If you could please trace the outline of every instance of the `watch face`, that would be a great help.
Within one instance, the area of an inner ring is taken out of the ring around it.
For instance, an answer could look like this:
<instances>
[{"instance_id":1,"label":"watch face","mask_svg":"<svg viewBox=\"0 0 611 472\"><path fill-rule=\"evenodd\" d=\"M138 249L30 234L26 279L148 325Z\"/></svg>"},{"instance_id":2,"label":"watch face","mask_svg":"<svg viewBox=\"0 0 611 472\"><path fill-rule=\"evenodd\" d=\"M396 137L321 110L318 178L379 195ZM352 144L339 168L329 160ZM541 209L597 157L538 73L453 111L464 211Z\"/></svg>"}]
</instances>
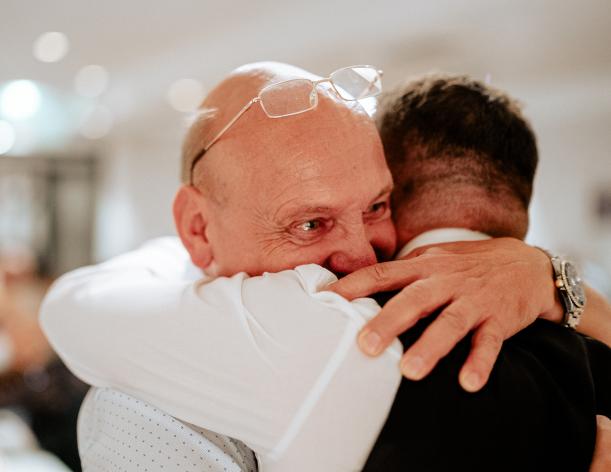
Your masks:
<instances>
[{"instance_id":1,"label":"watch face","mask_svg":"<svg viewBox=\"0 0 611 472\"><path fill-rule=\"evenodd\" d=\"M564 275L567 291L572 301L579 307L584 307L586 300L581 278L577 270L573 264L565 261L563 275Z\"/></svg>"}]
</instances>

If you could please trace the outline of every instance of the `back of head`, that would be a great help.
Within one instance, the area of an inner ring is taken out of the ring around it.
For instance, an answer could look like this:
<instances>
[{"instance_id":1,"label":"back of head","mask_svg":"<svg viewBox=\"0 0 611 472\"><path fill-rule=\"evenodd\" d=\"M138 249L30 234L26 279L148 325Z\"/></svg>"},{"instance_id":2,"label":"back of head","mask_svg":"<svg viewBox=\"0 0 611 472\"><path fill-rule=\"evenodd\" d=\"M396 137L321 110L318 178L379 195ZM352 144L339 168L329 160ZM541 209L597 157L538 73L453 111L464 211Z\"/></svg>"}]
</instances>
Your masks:
<instances>
[{"instance_id":1,"label":"back of head","mask_svg":"<svg viewBox=\"0 0 611 472\"><path fill-rule=\"evenodd\" d=\"M400 242L405 242L423 231L443 227L466 227L497 236L524 237L528 224L527 214L538 157L535 136L529 124L523 116L517 103L505 94L482 83L463 76L433 75L411 81L383 98L378 113L378 124L388 163L394 177L396 186L393 203Z\"/></svg>"}]
</instances>

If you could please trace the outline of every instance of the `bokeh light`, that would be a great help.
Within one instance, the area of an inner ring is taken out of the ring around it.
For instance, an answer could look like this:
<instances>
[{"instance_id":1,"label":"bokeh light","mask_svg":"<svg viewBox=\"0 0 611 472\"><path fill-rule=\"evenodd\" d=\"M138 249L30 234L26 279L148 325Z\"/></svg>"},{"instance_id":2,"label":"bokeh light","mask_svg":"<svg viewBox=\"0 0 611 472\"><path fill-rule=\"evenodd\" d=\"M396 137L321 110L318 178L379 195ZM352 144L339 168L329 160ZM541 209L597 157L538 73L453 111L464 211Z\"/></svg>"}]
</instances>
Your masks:
<instances>
[{"instance_id":1,"label":"bokeh light","mask_svg":"<svg viewBox=\"0 0 611 472\"><path fill-rule=\"evenodd\" d=\"M108 134L112 128L114 121L112 113L105 105L98 105L93 107L85 116L79 130L80 134L86 138L94 140L102 138Z\"/></svg>"},{"instance_id":2,"label":"bokeh light","mask_svg":"<svg viewBox=\"0 0 611 472\"><path fill-rule=\"evenodd\" d=\"M100 96L107 88L109 80L109 75L106 69L99 65L89 65L80 69L75 78L75 90L79 95L92 98Z\"/></svg>"},{"instance_id":3,"label":"bokeh light","mask_svg":"<svg viewBox=\"0 0 611 472\"><path fill-rule=\"evenodd\" d=\"M30 118L36 114L40 108L41 98L41 94L39 88L34 82L27 80L18 80L11 82L5 86L0 97L0 112L7 118L14 120L24 120Z\"/></svg>"},{"instance_id":4,"label":"bokeh light","mask_svg":"<svg viewBox=\"0 0 611 472\"><path fill-rule=\"evenodd\" d=\"M201 82L195 79L184 78L176 81L171 85L168 91L167 98L170 105L176 110L182 112L193 112L199 105L204 97L204 88Z\"/></svg>"},{"instance_id":5,"label":"bokeh light","mask_svg":"<svg viewBox=\"0 0 611 472\"><path fill-rule=\"evenodd\" d=\"M57 62L64 58L69 49L69 42L67 36L60 32L47 32L38 37L33 46L33 53L34 57L42 62L50 63Z\"/></svg>"},{"instance_id":6,"label":"bokeh light","mask_svg":"<svg viewBox=\"0 0 611 472\"><path fill-rule=\"evenodd\" d=\"M15 143L16 139L16 132L14 126L10 123L4 120L0 120L0 155L8 153L12 148Z\"/></svg>"}]
</instances>

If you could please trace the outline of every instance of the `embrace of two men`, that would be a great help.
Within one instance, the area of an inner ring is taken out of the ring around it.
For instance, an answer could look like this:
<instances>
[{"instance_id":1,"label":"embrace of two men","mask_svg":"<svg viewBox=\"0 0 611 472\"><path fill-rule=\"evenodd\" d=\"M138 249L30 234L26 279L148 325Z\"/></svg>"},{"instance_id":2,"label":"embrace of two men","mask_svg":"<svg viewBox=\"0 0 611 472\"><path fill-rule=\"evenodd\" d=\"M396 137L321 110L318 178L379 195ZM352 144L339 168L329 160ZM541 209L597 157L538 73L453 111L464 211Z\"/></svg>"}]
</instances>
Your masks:
<instances>
[{"instance_id":1,"label":"embrace of two men","mask_svg":"<svg viewBox=\"0 0 611 472\"><path fill-rule=\"evenodd\" d=\"M596 438L596 414L610 416L609 347L562 326L568 315L582 318L579 331L609 343L610 306L589 288L585 313L561 302L548 255L521 242L528 227L528 207L538 158L534 134L515 103L504 94L464 77L430 77L409 83L396 94L385 96L378 112L379 131L357 101L380 93L380 72L366 65L340 69L325 79L286 64L258 63L236 69L209 94L187 134L183 149L183 182L173 203L178 238L163 238L98 266L80 269L61 278L48 293L40 320L54 348L75 374L94 387L84 402L79 420L79 449L85 470L349 471L354 470L589 470ZM379 292L383 308L367 296Z\"/></svg>"}]
</instances>

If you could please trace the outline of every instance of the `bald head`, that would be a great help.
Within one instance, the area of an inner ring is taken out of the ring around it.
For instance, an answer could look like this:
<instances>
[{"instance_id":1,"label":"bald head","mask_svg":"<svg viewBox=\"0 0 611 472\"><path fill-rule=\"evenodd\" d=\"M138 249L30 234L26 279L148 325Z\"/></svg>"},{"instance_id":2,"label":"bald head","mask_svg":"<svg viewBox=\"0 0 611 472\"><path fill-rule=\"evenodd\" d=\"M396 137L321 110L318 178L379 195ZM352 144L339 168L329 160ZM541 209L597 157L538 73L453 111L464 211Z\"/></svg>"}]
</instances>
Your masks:
<instances>
[{"instance_id":1,"label":"bald head","mask_svg":"<svg viewBox=\"0 0 611 472\"><path fill-rule=\"evenodd\" d=\"M375 124L357 102L345 102L324 82L316 87L318 106L298 115L269 118L259 103L255 103L205 153L193 168L193 185L184 185L179 192L175 205L175 219L187 250L195 232L204 238L206 257L192 257L199 267L207 267L213 259L224 276L241 270L251 273L284 269L303 263L317 263L344 273L376 261L376 253L389 257L394 247L394 230L385 206L392 184ZM298 68L279 63L257 63L236 69L208 95L202 105L202 118L194 122L186 137L183 152L183 181L188 182L193 160L236 115L267 85L294 78L307 78L314 81L321 78ZM199 219L183 218L188 201L199 214ZM180 228L187 219L190 226ZM369 211L373 204L377 213Z\"/></svg>"},{"instance_id":2,"label":"bald head","mask_svg":"<svg viewBox=\"0 0 611 472\"><path fill-rule=\"evenodd\" d=\"M260 62L241 66L232 72L210 92L201 105L187 133L183 144L182 163L182 182L189 182L193 170L193 182L202 189L219 188L219 180L222 176L214 164L216 159L225 159L231 149L231 157L239 159L243 153L235 153L235 147L229 144L238 140L243 140L253 144L258 141L263 144L267 136L285 134L288 127L293 126L282 120L272 120L257 106L247 112L223 137L223 143L216 144L193 166L194 160L230 120L238 114L241 109L260 93L265 86L296 78L306 78L314 81L322 78L300 68L288 64L273 62ZM342 100L324 86L318 86L319 108L327 110L319 115L341 109L345 112L349 110L358 115L364 112L356 102L349 103ZM306 121L320 121L319 117L313 120L306 117ZM259 133L259 136L249 136L250 133Z\"/></svg>"}]
</instances>

